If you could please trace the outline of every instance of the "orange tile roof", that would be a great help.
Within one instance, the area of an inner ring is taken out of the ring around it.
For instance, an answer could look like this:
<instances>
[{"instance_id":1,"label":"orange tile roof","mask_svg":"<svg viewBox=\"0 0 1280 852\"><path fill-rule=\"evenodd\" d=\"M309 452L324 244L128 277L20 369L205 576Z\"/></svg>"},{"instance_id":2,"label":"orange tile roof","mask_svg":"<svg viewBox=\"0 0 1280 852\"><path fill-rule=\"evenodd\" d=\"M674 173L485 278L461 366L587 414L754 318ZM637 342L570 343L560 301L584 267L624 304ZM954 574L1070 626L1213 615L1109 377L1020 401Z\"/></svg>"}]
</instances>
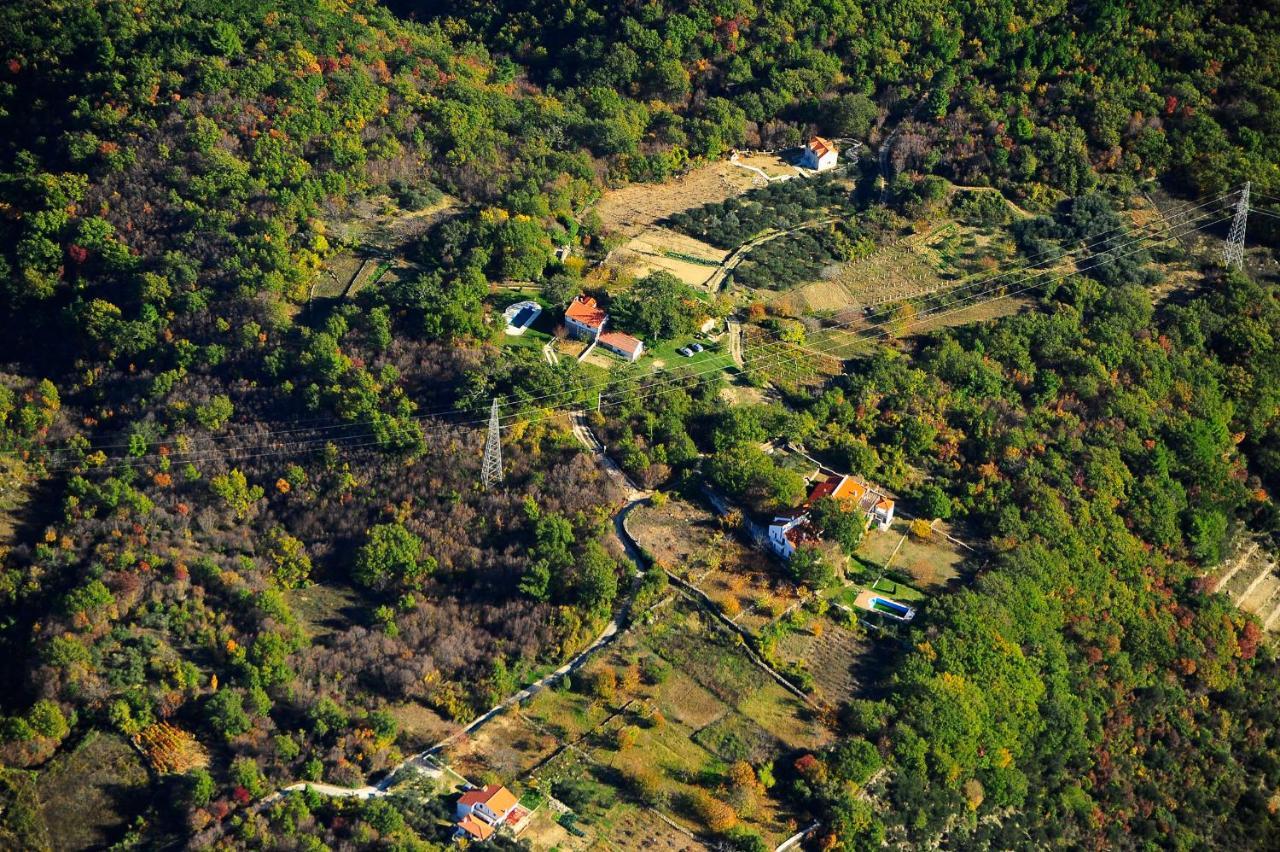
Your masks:
<instances>
[{"instance_id":1,"label":"orange tile roof","mask_svg":"<svg viewBox=\"0 0 1280 852\"><path fill-rule=\"evenodd\" d=\"M623 350L629 355L633 354L642 346L642 342L636 338L624 333L615 331L610 331L601 334L599 339L601 344L610 347Z\"/></svg>"},{"instance_id":2,"label":"orange tile roof","mask_svg":"<svg viewBox=\"0 0 1280 852\"><path fill-rule=\"evenodd\" d=\"M819 136L813 136L810 140L809 147L819 157L823 156L829 151L835 150L833 144L828 140Z\"/></svg>"},{"instance_id":3,"label":"orange tile roof","mask_svg":"<svg viewBox=\"0 0 1280 852\"><path fill-rule=\"evenodd\" d=\"M463 793L459 800L459 804L470 807L479 804L484 804L491 811L501 816L517 804L517 798L503 785L493 784Z\"/></svg>"},{"instance_id":4,"label":"orange tile roof","mask_svg":"<svg viewBox=\"0 0 1280 852\"><path fill-rule=\"evenodd\" d=\"M866 493L866 487L849 476L842 477L837 474L831 474L812 488L807 501L811 504L824 497L830 496L838 500L859 501Z\"/></svg>"},{"instance_id":5,"label":"orange tile roof","mask_svg":"<svg viewBox=\"0 0 1280 852\"><path fill-rule=\"evenodd\" d=\"M887 498L883 498L876 504L876 508L881 509L892 509L894 506L894 501Z\"/></svg>"},{"instance_id":6,"label":"orange tile roof","mask_svg":"<svg viewBox=\"0 0 1280 852\"><path fill-rule=\"evenodd\" d=\"M565 310L565 316L589 327L598 328L603 324L607 317L606 312L599 308L595 299L585 295L578 295Z\"/></svg>"},{"instance_id":7,"label":"orange tile roof","mask_svg":"<svg viewBox=\"0 0 1280 852\"><path fill-rule=\"evenodd\" d=\"M479 820L469 814L458 823L459 827L477 839L482 841L486 840L495 833L495 828Z\"/></svg>"},{"instance_id":8,"label":"orange tile roof","mask_svg":"<svg viewBox=\"0 0 1280 852\"><path fill-rule=\"evenodd\" d=\"M845 477L833 493L834 498L842 500L860 500L866 492L866 487L856 481L851 477Z\"/></svg>"}]
</instances>

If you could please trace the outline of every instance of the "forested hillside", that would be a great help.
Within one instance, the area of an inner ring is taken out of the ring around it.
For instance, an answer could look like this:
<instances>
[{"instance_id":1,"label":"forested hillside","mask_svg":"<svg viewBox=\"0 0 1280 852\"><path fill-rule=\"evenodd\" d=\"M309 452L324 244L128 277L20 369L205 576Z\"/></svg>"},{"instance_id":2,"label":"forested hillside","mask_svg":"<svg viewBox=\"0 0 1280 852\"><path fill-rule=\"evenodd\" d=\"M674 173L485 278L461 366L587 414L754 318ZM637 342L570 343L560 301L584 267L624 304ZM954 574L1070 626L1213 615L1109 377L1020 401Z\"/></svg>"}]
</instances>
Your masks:
<instances>
[{"instance_id":1,"label":"forested hillside","mask_svg":"<svg viewBox=\"0 0 1280 852\"><path fill-rule=\"evenodd\" d=\"M437 812L301 801L270 820L245 815L253 800L299 779L358 785L397 763L410 745L393 707L420 704L439 732L472 718L587 645L617 611L630 577L608 519L621 495L540 401L596 401L574 360L547 363L534 349L501 349L491 297L496 282L535 282L567 299L615 242L591 207L608 185L666 179L737 148L795 146L813 132L887 146L888 216L905 224L926 175L995 188L1045 219L1023 233L1070 249L1091 235L1071 231L1072 210L1117 208L1142 187L1197 199L1252 181L1257 197L1280 196L1280 4L860 2L416 2L412 0L19 0L0 7L0 792L0 847L48 848L50 827L32 793L37 777L96 730L148 745L167 723L185 736L99 840L150 849L198 838L232 847L303 849L310 834L336 847L434 848ZM1280 536L1280 315L1275 278L1202 266L1186 298L1156 307L1142 286L1164 273L1143 257L1129 267L1074 277L1021 315L877 351L818 391L784 388L787 412L726 413L712 379L655 403L633 385L598 424L648 486L687 487L700 472L795 492L750 446L772 437L803 440L827 461L897 486L908 467L926 472L945 503L991 541L992 556L972 586L934 604L890 677L844 711L835 748L780 772L778 792L824 822L817 842L848 850L893 842L1001 848L1146 846L1268 848L1278 839L1277 659L1257 623L1203 586L1236 529ZM401 249L412 271L338 301L314 298L330 259L350 248L369 209L425 223ZM480 489L481 421L495 393L509 400L503 487ZM1253 218L1250 243L1274 246L1276 219Z\"/></svg>"}]
</instances>

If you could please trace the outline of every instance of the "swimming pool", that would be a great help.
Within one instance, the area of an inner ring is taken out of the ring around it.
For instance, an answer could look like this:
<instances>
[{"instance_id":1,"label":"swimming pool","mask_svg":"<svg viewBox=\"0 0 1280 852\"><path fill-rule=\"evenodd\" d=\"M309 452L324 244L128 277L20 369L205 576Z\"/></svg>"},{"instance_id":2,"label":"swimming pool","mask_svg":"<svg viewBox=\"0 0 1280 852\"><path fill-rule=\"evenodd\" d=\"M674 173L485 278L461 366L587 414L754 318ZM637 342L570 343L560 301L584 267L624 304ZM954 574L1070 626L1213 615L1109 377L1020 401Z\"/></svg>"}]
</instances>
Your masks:
<instances>
[{"instance_id":1,"label":"swimming pool","mask_svg":"<svg viewBox=\"0 0 1280 852\"><path fill-rule=\"evenodd\" d=\"M876 611L890 616L900 620L907 621L914 617L915 611L913 607L910 607L892 600L877 596L871 599L872 608Z\"/></svg>"}]
</instances>

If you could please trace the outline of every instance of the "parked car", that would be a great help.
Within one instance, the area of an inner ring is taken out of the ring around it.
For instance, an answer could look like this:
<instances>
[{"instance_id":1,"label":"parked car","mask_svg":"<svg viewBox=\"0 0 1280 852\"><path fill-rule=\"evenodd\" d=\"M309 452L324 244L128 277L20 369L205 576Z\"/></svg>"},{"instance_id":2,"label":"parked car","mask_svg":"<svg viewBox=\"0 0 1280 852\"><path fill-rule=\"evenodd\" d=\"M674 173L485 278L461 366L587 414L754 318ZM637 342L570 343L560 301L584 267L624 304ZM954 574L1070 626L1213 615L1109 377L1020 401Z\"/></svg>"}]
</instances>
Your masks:
<instances>
[{"instance_id":1,"label":"parked car","mask_svg":"<svg viewBox=\"0 0 1280 852\"><path fill-rule=\"evenodd\" d=\"M704 349L703 345L699 343L692 343L688 348L694 353L699 353L705 350Z\"/></svg>"},{"instance_id":2,"label":"parked car","mask_svg":"<svg viewBox=\"0 0 1280 852\"><path fill-rule=\"evenodd\" d=\"M686 347L682 347L677 350L678 354L679 354L685 357L692 357L693 353L692 350Z\"/></svg>"}]
</instances>

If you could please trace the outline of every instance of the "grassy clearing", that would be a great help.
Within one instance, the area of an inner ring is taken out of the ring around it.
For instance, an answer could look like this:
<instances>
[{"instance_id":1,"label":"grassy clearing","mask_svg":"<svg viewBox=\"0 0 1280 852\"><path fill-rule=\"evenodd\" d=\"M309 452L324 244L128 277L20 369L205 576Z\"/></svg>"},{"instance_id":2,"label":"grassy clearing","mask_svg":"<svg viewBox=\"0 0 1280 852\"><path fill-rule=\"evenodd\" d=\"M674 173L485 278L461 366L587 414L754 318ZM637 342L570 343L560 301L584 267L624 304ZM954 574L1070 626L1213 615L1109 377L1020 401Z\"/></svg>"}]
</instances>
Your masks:
<instances>
[{"instance_id":1,"label":"grassy clearing","mask_svg":"<svg viewBox=\"0 0 1280 852\"><path fill-rule=\"evenodd\" d=\"M906 584L886 578L879 578L870 587L872 591L889 596L896 600L909 603L922 601L928 598L926 594Z\"/></svg>"},{"instance_id":2,"label":"grassy clearing","mask_svg":"<svg viewBox=\"0 0 1280 852\"><path fill-rule=\"evenodd\" d=\"M352 623L360 620L364 606L358 593L350 587L330 584L316 583L308 587L286 590L285 595L292 611L296 614L307 637L314 640L341 630L347 629Z\"/></svg>"},{"instance_id":3,"label":"grassy clearing","mask_svg":"<svg viewBox=\"0 0 1280 852\"><path fill-rule=\"evenodd\" d=\"M673 372L683 369L694 370L700 373L714 369L729 370L734 366L727 344L710 344L705 341L696 341L693 336L655 343L651 348L646 341L646 357L655 369L662 369ZM681 355L676 351L694 342L701 342L706 348L703 352L694 354L691 358Z\"/></svg>"},{"instance_id":4,"label":"grassy clearing","mask_svg":"<svg viewBox=\"0 0 1280 852\"><path fill-rule=\"evenodd\" d=\"M857 556L864 561L883 568L895 553L907 532L907 524L904 520L898 519L894 523L889 531L881 531L877 528L873 528L866 533L857 551Z\"/></svg>"},{"instance_id":5,"label":"grassy clearing","mask_svg":"<svg viewBox=\"0 0 1280 852\"><path fill-rule=\"evenodd\" d=\"M581 692L560 688L543 690L522 706L522 712L562 741L575 741L582 738L601 724L608 716L610 711L602 702L596 701ZM577 676L580 681L602 666L598 663L587 667Z\"/></svg>"},{"instance_id":6,"label":"grassy clearing","mask_svg":"<svg viewBox=\"0 0 1280 852\"><path fill-rule=\"evenodd\" d=\"M962 565L969 554L941 535L936 535L930 541L918 541L909 535L891 565L894 571L909 575L914 585L927 590L940 590L962 574Z\"/></svg>"},{"instance_id":7,"label":"grassy clearing","mask_svg":"<svg viewBox=\"0 0 1280 852\"><path fill-rule=\"evenodd\" d=\"M53 849L105 848L115 841L134 815L141 812L149 800L149 777L140 757L123 738L117 735L92 731L73 750L57 757L38 775L37 788Z\"/></svg>"},{"instance_id":8,"label":"grassy clearing","mask_svg":"<svg viewBox=\"0 0 1280 852\"><path fill-rule=\"evenodd\" d=\"M433 710L416 702L408 701L395 704L386 708L396 722L399 732L398 743L405 752L417 752L445 738L458 729L458 725L445 719Z\"/></svg>"}]
</instances>

